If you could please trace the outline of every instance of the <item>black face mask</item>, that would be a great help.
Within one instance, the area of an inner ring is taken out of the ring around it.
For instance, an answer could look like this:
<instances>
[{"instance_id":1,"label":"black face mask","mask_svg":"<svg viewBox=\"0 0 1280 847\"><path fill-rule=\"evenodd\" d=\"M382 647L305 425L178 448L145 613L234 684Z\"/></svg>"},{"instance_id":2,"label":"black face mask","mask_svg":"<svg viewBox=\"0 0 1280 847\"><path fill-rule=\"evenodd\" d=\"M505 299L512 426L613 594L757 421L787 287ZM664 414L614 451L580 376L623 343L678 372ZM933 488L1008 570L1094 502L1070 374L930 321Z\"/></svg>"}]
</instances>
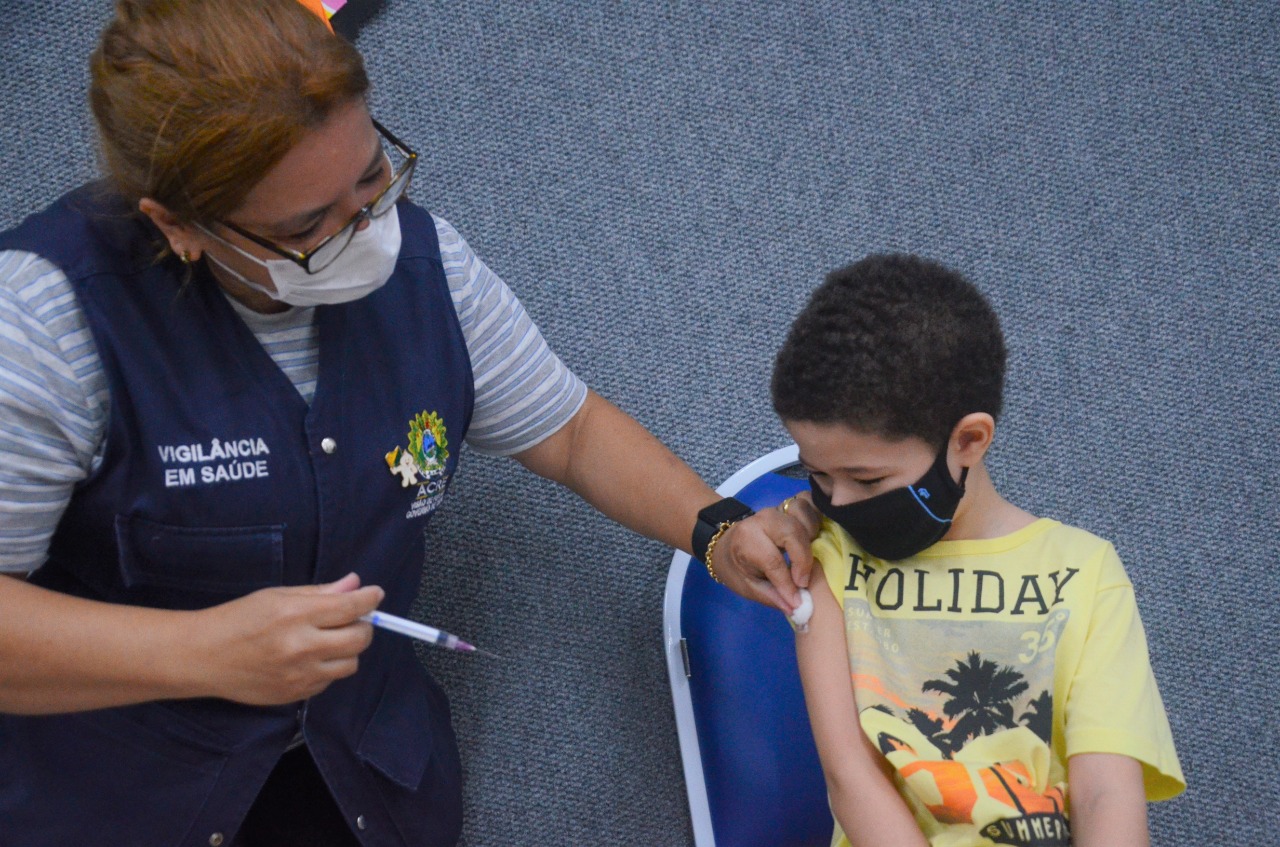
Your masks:
<instances>
[{"instance_id":1,"label":"black face mask","mask_svg":"<svg viewBox=\"0 0 1280 847\"><path fill-rule=\"evenodd\" d=\"M931 546L943 537L949 528L964 489L968 468L962 468L959 484L951 478L946 461L945 445L931 468L914 485L895 489L858 502L835 506L810 475L810 484L813 501L821 513L842 527L868 553L879 558L892 561L909 557Z\"/></svg>"}]
</instances>

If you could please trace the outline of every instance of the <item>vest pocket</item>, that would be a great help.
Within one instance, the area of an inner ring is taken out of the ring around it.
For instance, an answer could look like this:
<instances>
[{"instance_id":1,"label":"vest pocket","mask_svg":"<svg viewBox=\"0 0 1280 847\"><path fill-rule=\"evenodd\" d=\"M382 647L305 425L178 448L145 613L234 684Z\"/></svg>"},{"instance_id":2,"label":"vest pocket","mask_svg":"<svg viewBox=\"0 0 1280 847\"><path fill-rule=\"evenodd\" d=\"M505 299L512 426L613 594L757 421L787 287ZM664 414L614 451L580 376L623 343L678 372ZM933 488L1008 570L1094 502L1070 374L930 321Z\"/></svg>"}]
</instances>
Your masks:
<instances>
[{"instance_id":1,"label":"vest pocket","mask_svg":"<svg viewBox=\"0 0 1280 847\"><path fill-rule=\"evenodd\" d=\"M357 755L375 775L374 785L387 813L407 845L454 845L460 837L462 822L462 777L457 742L452 728L448 704L443 691L420 667L398 666L404 671L385 683L381 699L358 744Z\"/></svg>"},{"instance_id":2,"label":"vest pocket","mask_svg":"<svg viewBox=\"0 0 1280 847\"><path fill-rule=\"evenodd\" d=\"M115 531L120 557L119 564L124 585L128 588L152 588L235 598L262 588L282 585L284 569L284 526L279 524L243 527L189 527L164 524L133 515L118 515L115 520ZM174 607L186 605L178 601Z\"/></svg>"},{"instance_id":3,"label":"vest pocket","mask_svg":"<svg viewBox=\"0 0 1280 847\"><path fill-rule=\"evenodd\" d=\"M425 683L425 672L416 669L385 686L378 706L361 737L357 752L358 757L386 777L409 791L415 791L421 782L432 752L434 718L431 707L432 693Z\"/></svg>"}]
</instances>

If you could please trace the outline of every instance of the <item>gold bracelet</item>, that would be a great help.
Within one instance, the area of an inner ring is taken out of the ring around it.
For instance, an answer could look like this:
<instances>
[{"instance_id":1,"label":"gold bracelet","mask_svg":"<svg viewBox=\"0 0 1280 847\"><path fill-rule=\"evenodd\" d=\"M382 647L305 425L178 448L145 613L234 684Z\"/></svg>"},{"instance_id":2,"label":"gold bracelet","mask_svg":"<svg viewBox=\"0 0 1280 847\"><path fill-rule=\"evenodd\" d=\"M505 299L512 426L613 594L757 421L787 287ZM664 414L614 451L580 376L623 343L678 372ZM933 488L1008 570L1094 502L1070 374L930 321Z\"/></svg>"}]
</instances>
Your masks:
<instances>
[{"instance_id":1,"label":"gold bracelet","mask_svg":"<svg viewBox=\"0 0 1280 847\"><path fill-rule=\"evenodd\" d=\"M718 583L723 584L714 570L712 561L714 549L721 538L732 525L733 527L733 522L728 521L720 523L717 531L708 542L706 552L704 559L707 570L712 579Z\"/></svg>"}]
</instances>

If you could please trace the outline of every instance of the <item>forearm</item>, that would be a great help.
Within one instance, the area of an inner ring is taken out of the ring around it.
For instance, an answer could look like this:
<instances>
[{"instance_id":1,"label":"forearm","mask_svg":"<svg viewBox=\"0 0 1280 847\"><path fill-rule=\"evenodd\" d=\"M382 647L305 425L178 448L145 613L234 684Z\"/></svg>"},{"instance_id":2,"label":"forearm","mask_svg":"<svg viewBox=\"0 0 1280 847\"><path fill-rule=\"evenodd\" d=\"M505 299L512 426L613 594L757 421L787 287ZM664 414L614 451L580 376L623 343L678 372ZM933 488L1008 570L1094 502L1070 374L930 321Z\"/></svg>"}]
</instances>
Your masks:
<instances>
[{"instance_id":1,"label":"forearm","mask_svg":"<svg viewBox=\"0 0 1280 847\"><path fill-rule=\"evenodd\" d=\"M586 401L573 420L547 440L515 457L532 471L567 486L603 514L634 531L688 552L697 512L719 498L699 476L636 421L592 391Z\"/></svg>"},{"instance_id":2,"label":"forearm","mask_svg":"<svg viewBox=\"0 0 1280 847\"><path fill-rule=\"evenodd\" d=\"M828 773L828 788L833 815L853 847L929 847L922 831L902 799L887 778L877 779L854 778L849 781L833 780Z\"/></svg>"},{"instance_id":3,"label":"forearm","mask_svg":"<svg viewBox=\"0 0 1280 847\"><path fill-rule=\"evenodd\" d=\"M689 553L698 512L719 499L719 495L636 421L590 390L584 405L568 423L546 440L514 457L542 477L564 484L608 517L637 532ZM809 548L820 523L816 512L808 502L797 504L788 514L779 509L767 509L733 525L718 541L714 556L716 578L742 596L789 612L799 604L796 584L806 584L811 560Z\"/></svg>"},{"instance_id":4,"label":"forearm","mask_svg":"<svg viewBox=\"0 0 1280 847\"><path fill-rule=\"evenodd\" d=\"M191 614L95 602L39 588L12 576L0 576L0 712L35 714L79 711L158 699L199 695L180 650L186 641L185 618Z\"/></svg>"},{"instance_id":5,"label":"forearm","mask_svg":"<svg viewBox=\"0 0 1280 847\"><path fill-rule=\"evenodd\" d=\"M1068 793L1073 846L1078 847L1146 847L1150 844L1145 793L1141 765L1137 760L1122 755L1096 753L1071 756L1068 765Z\"/></svg>"}]
</instances>

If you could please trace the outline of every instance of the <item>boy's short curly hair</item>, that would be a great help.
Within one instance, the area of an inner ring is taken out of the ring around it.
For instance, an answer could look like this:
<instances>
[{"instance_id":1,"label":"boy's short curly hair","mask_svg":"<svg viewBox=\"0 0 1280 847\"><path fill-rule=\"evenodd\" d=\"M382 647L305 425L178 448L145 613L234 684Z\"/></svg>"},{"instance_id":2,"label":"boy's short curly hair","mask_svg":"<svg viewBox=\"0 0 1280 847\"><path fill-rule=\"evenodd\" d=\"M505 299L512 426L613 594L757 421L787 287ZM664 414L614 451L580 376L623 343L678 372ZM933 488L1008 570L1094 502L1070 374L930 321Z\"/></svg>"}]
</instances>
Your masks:
<instances>
[{"instance_id":1,"label":"boy's short curly hair","mask_svg":"<svg viewBox=\"0 0 1280 847\"><path fill-rule=\"evenodd\" d=\"M836 423L891 438L919 437L940 449L961 417L974 411L1000 416L1007 351L997 316L983 295L964 276L939 264L909 254L872 255L828 275L793 324L776 358L771 387L774 410L784 420Z\"/></svg>"}]
</instances>

